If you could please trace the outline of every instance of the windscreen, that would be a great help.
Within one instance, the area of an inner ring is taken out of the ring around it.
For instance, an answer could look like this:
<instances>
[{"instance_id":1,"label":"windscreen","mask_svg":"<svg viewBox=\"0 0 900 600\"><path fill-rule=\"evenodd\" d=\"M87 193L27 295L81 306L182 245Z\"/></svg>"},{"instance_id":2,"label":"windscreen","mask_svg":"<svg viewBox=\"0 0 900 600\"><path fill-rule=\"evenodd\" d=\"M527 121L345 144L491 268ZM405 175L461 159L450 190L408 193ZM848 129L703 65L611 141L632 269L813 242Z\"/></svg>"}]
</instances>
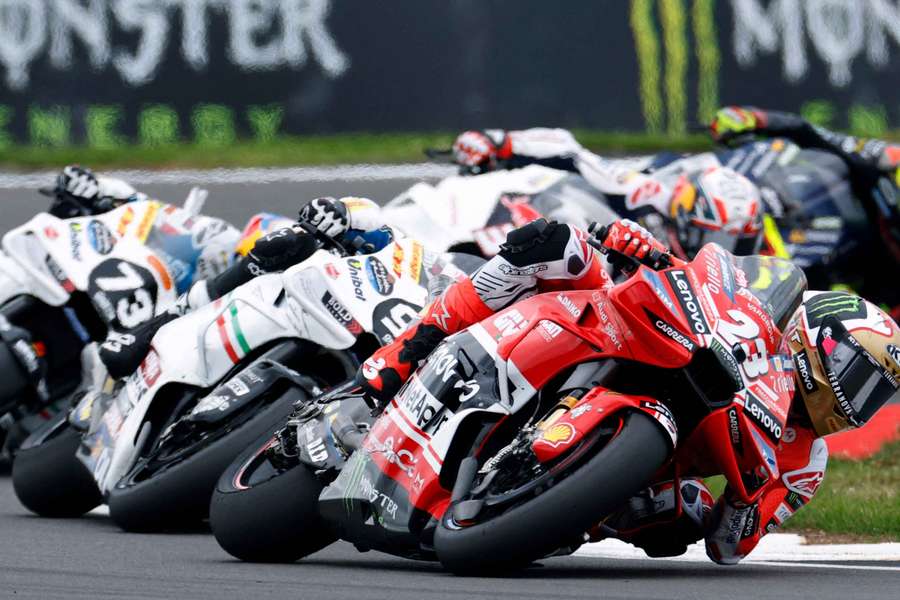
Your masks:
<instances>
[{"instance_id":1,"label":"windscreen","mask_svg":"<svg viewBox=\"0 0 900 600\"><path fill-rule=\"evenodd\" d=\"M732 256L733 265L745 272L749 288L760 301L779 329L783 330L794 311L801 304L803 292L807 289L807 282L803 271L788 261L770 256L750 256L740 257Z\"/></svg>"}]
</instances>

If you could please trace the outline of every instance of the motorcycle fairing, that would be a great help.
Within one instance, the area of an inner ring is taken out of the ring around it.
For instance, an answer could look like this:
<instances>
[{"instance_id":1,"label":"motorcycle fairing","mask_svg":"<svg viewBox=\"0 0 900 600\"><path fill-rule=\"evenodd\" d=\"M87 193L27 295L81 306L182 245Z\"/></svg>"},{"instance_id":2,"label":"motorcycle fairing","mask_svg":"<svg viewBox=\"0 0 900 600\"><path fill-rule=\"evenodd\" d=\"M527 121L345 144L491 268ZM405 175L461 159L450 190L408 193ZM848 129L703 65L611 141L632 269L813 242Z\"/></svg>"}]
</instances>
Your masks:
<instances>
[{"instance_id":1,"label":"motorcycle fairing","mask_svg":"<svg viewBox=\"0 0 900 600\"><path fill-rule=\"evenodd\" d=\"M362 276L366 277L365 257L341 259L320 249L305 261L280 274L263 274L215 301L165 325L155 334L151 351L138 370L128 378L116 397L115 409L103 417L104 427L85 438L84 451L80 455L98 479L101 490L109 490L132 465L146 414L161 390L170 383L208 389L218 382L253 350L273 341L284 338L309 339L326 348L341 349L352 346L358 334L373 328L373 307L354 300L355 290L363 286L362 294L372 298L381 296L374 283L357 277L355 282L347 262L354 259L362 265ZM375 256L392 270L391 289L382 301L402 299L412 303L424 302L427 292L419 282L426 280L417 269L422 268L421 245L410 239L388 246ZM351 317L361 325L354 334L346 326L344 311L329 312L320 300L329 292Z\"/></svg>"}]
</instances>

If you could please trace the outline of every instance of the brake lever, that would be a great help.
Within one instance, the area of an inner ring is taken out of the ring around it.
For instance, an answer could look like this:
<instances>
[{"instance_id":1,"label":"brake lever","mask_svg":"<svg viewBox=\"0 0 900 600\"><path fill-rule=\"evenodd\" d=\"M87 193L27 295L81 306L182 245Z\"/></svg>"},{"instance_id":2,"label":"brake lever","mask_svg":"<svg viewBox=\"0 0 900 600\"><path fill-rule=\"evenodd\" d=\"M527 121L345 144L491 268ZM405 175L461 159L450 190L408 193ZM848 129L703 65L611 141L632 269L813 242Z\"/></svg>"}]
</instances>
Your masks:
<instances>
[{"instance_id":1,"label":"brake lever","mask_svg":"<svg viewBox=\"0 0 900 600\"><path fill-rule=\"evenodd\" d=\"M592 234L588 240L588 244L597 250L602 254L608 257L609 261L629 272L637 270L638 266L643 265L656 271L674 266L671 255L667 253L660 252L654 249L650 250L644 260L638 259L603 245L602 241L607 237L609 230L609 225L601 227Z\"/></svg>"}]
</instances>

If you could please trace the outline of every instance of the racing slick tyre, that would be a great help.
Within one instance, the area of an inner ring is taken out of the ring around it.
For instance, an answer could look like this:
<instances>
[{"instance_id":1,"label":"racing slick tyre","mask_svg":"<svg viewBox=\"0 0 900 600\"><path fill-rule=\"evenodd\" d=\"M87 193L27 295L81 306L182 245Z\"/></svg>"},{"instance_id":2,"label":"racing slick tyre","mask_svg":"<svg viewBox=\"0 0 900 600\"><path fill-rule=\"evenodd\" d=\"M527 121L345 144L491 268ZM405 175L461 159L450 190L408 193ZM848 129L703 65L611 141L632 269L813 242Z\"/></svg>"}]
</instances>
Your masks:
<instances>
[{"instance_id":1,"label":"racing slick tyre","mask_svg":"<svg viewBox=\"0 0 900 600\"><path fill-rule=\"evenodd\" d=\"M298 464L286 469L272 463L266 452L275 440L269 436L260 440L230 465L219 480L210 505L210 523L214 536L222 548L236 558L251 562L294 562L329 545L337 540L336 534L330 530L319 514L318 501L323 485L305 465Z\"/></svg>"},{"instance_id":2,"label":"racing slick tyre","mask_svg":"<svg viewBox=\"0 0 900 600\"><path fill-rule=\"evenodd\" d=\"M195 527L208 517L211 496L222 473L236 457L263 435L270 436L292 411L294 402L306 396L304 392L293 388L239 423L221 423L219 432L214 433L211 440L204 440L182 447L171 448L167 460L141 461L119 481L110 493L107 501L111 520L124 530L132 532L151 532Z\"/></svg>"},{"instance_id":3,"label":"racing slick tyre","mask_svg":"<svg viewBox=\"0 0 900 600\"><path fill-rule=\"evenodd\" d=\"M14 491L19 500L28 510L42 517L69 518L81 516L102 503L102 496L92 475L76 455L82 437L80 432L69 425L66 411L63 411L26 439L16 456L13 464L12 475Z\"/></svg>"},{"instance_id":4,"label":"racing slick tyre","mask_svg":"<svg viewBox=\"0 0 900 600\"><path fill-rule=\"evenodd\" d=\"M584 533L646 485L668 458L670 444L660 425L645 413L631 412L624 417L621 429L606 445L585 461L575 464L574 470L560 472L550 487L505 511L486 520L469 524L457 523L452 516L452 508L444 515L434 537L434 546L437 556L444 567L459 575L483 574L487 572L500 572L522 567L578 540L580 542Z\"/></svg>"}]
</instances>

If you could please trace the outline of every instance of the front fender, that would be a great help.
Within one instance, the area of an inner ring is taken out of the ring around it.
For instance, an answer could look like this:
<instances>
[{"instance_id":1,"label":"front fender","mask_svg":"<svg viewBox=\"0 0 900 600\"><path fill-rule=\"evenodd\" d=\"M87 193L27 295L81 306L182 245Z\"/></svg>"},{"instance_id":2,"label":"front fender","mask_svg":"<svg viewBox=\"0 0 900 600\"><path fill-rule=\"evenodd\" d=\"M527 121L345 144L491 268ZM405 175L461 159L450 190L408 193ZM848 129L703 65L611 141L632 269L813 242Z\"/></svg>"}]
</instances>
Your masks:
<instances>
[{"instance_id":1,"label":"front fender","mask_svg":"<svg viewBox=\"0 0 900 600\"><path fill-rule=\"evenodd\" d=\"M532 445L533 451L541 463L551 462L576 445L611 416L625 410L636 410L646 413L656 421L671 443L672 451L677 445L677 427L673 417L667 406L655 399L647 396L628 395L601 388L594 388L583 397L559 418L544 425L541 432L535 439Z\"/></svg>"}]
</instances>

